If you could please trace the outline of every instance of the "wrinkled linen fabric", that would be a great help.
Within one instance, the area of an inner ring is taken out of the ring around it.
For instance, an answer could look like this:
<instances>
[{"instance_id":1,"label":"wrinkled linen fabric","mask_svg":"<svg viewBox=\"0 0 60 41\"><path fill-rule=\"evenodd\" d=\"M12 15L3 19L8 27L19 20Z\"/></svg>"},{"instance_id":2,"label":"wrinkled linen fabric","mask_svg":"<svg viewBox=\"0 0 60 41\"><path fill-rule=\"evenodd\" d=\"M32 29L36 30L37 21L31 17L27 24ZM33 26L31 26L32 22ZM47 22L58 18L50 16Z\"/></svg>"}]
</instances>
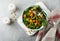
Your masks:
<instances>
[{"instance_id":1,"label":"wrinkled linen fabric","mask_svg":"<svg viewBox=\"0 0 60 41\"><path fill-rule=\"evenodd\" d=\"M53 34L52 34L52 30L50 30L51 29L54 27L54 23L52 22L58 23L60 22L60 14L60 10L54 10L50 13L52 14L48 14L50 15L48 18L48 23L47 27L46 27L41 31L38 32L37 36L36 41L41 41L41 40L46 41L60 41L60 25L56 25L56 26L53 30ZM53 35L54 35L54 38L50 38L49 35L46 33L51 33L50 34L50 36ZM49 38L45 38L43 37L47 37ZM45 39L46 40L43 40L43 38ZM55 29L56 27L57 29L58 30ZM49 30L51 31L49 32L49 31ZM55 30L55 31L54 32L54 30ZM58 21L59 21L59 22L58 22Z\"/></svg>"}]
</instances>

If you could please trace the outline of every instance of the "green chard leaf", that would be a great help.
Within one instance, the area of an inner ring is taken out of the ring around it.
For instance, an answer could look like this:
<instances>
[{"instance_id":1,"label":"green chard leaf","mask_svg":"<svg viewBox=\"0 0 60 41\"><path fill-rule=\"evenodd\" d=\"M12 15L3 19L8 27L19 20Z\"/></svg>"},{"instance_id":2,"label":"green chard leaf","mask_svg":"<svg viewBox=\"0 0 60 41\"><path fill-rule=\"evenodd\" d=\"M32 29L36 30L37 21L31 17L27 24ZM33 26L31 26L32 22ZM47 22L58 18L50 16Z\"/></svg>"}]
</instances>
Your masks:
<instances>
[{"instance_id":1,"label":"green chard leaf","mask_svg":"<svg viewBox=\"0 0 60 41\"><path fill-rule=\"evenodd\" d=\"M42 24L42 26L47 26L48 22L47 24L47 21L43 21Z\"/></svg>"}]
</instances>

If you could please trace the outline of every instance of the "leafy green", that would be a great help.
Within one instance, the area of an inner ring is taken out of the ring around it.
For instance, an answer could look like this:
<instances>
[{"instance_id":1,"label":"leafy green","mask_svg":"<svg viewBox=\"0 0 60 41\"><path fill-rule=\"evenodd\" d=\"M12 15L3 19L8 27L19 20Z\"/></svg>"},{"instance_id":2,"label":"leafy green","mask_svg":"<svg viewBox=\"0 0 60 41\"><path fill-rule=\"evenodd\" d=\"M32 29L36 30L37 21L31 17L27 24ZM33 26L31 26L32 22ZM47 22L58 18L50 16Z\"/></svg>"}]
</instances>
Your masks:
<instances>
[{"instance_id":1,"label":"leafy green","mask_svg":"<svg viewBox=\"0 0 60 41\"><path fill-rule=\"evenodd\" d=\"M42 24L44 26L46 26L48 24L47 21L43 21Z\"/></svg>"},{"instance_id":2,"label":"leafy green","mask_svg":"<svg viewBox=\"0 0 60 41\"><path fill-rule=\"evenodd\" d=\"M29 18L26 18L26 21L29 21Z\"/></svg>"},{"instance_id":3,"label":"leafy green","mask_svg":"<svg viewBox=\"0 0 60 41\"><path fill-rule=\"evenodd\" d=\"M36 5L38 6L34 6L33 9L35 10L40 6Z\"/></svg>"},{"instance_id":4,"label":"leafy green","mask_svg":"<svg viewBox=\"0 0 60 41\"><path fill-rule=\"evenodd\" d=\"M30 12L25 11L24 10L24 15L25 13L28 17L29 13Z\"/></svg>"},{"instance_id":5,"label":"leafy green","mask_svg":"<svg viewBox=\"0 0 60 41\"><path fill-rule=\"evenodd\" d=\"M32 8L34 7L29 7L27 10L27 11L31 9Z\"/></svg>"},{"instance_id":6,"label":"leafy green","mask_svg":"<svg viewBox=\"0 0 60 41\"><path fill-rule=\"evenodd\" d=\"M42 18L38 19L40 22L43 22L44 20L45 19Z\"/></svg>"},{"instance_id":7,"label":"leafy green","mask_svg":"<svg viewBox=\"0 0 60 41\"><path fill-rule=\"evenodd\" d=\"M40 28L41 27L37 26L36 29Z\"/></svg>"}]
</instances>

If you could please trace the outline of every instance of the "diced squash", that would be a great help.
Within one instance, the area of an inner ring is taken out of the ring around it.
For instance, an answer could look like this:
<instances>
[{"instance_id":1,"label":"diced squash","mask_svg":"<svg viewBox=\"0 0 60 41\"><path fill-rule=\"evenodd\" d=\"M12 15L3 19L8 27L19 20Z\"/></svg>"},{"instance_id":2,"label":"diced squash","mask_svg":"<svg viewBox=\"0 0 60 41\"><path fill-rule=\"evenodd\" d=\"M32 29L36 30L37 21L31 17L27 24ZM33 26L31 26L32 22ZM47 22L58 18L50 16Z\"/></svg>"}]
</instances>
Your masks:
<instances>
[{"instance_id":1,"label":"diced squash","mask_svg":"<svg viewBox=\"0 0 60 41\"><path fill-rule=\"evenodd\" d=\"M33 13L30 13L30 17L33 17Z\"/></svg>"},{"instance_id":2,"label":"diced squash","mask_svg":"<svg viewBox=\"0 0 60 41\"><path fill-rule=\"evenodd\" d=\"M35 20L32 21L35 22Z\"/></svg>"},{"instance_id":3,"label":"diced squash","mask_svg":"<svg viewBox=\"0 0 60 41\"><path fill-rule=\"evenodd\" d=\"M31 22L33 22L31 18L30 21Z\"/></svg>"},{"instance_id":4,"label":"diced squash","mask_svg":"<svg viewBox=\"0 0 60 41\"><path fill-rule=\"evenodd\" d=\"M41 16L38 16L38 18L41 18Z\"/></svg>"},{"instance_id":5,"label":"diced squash","mask_svg":"<svg viewBox=\"0 0 60 41\"><path fill-rule=\"evenodd\" d=\"M29 10L29 13L33 12L31 11L33 10Z\"/></svg>"},{"instance_id":6,"label":"diced squash","mask_svg":"<svg viewBox=\"0 0 60 41\"><path fill-rule=\"evenodd\" d=\"M24 13L23 17L26 18L26 15Z\"/></svg>"},{"instance_id":7,"label":"diced squash","mask_svg":"<svg viewBox=\"0 0 60 41\"><path fill-rule=\"evenodd\" d=\"M38 23L38 20L36 20L36 23Z\"/></svg>"}]
</instances>

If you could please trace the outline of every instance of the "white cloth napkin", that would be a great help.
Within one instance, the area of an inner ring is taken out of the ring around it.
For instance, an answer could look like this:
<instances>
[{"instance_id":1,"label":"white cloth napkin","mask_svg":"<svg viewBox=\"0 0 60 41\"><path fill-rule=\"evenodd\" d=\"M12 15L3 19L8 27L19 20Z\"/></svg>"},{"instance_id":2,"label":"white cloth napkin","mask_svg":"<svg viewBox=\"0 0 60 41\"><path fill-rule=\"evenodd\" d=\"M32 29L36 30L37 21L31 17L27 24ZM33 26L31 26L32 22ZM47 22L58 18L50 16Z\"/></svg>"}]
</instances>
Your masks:
<instances>
[{"instance_id":1,"label":"white cloth napkin","mask_svg":"<svg viewBox=\"0 0 60 41\"><path fill-rule=\"evenodd\" d=\"M55 36L57 28L58 27L52 27L47 33L45 36L46 37L43 37L42 41L55 41Z\"/></svg>"},{"instance_id":2,"label":"white cloth napkin","mask_svg":"<svg viewBox=\"0 0 60 41\"><path fill-rule=\"evenodd\" d=\"M41 32L40 30L37 36L36 41L55 41L55 39L56 37L55 36L56 36L56 31L59 26L57 27L57 25L59 22L58 22L58 19L60 21L60 10L54 10L51 13L49 17L49 21L51 21L51 24L50 24L50 22L48 22L49 23L45 30ZM51 27L51 25L53 22L56 22L57 24L54 24L54 26ZM49 28L51 28L49 31L48 30ZM57 39L56 41L58 41ZM48 32L47 31L48 31ZM47 32L47 33L46 33ZM42 33L42 34L41 34Z\"/></svg>"}]
</instances>

